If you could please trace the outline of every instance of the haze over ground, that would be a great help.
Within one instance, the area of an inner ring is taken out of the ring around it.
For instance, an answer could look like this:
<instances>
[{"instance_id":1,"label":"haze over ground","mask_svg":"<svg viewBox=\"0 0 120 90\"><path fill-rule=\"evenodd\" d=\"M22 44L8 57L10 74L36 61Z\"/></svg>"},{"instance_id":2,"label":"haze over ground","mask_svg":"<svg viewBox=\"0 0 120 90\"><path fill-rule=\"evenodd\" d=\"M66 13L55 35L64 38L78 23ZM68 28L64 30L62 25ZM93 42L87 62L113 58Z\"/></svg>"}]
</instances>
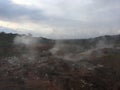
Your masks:
<instances>
[{"instance_id":1,"label":"haze over ground","mask_svg":"<svg viewBox=\"0 0 120 90\"><path fill-rule=\"evenodd\" d=\"M86 38L98 36L103 35L120 34L120 24L119 26L120 18L120 10L119 12L120 6L120 0L71 0L0 0L0 31L20 33L31 33L36 36L41 36L49 38L57 39L80 38Z\"/></svg>"}]
</instances>

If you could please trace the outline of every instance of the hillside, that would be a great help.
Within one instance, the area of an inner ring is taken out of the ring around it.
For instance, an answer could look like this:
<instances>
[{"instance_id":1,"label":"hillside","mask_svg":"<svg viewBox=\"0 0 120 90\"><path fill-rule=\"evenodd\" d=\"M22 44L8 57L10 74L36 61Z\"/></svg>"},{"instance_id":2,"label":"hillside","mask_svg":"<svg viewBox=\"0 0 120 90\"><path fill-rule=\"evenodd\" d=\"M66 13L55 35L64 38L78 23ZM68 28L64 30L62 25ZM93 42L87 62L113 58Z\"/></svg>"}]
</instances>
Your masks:
<instances>
[{"instance_id":1,"label":"hillside","mask_svg":"<svg viewBox=\"0 0 120 90\"><path fill-rule=\"evenodd\" d=\"M25 35L11 34L0 33L0 90L119 90L120 88L120 35L108 36L104 36L88 39L66 40L54 40L38 37L33 37L29 35Z\"/></svg>"}]
</instances>

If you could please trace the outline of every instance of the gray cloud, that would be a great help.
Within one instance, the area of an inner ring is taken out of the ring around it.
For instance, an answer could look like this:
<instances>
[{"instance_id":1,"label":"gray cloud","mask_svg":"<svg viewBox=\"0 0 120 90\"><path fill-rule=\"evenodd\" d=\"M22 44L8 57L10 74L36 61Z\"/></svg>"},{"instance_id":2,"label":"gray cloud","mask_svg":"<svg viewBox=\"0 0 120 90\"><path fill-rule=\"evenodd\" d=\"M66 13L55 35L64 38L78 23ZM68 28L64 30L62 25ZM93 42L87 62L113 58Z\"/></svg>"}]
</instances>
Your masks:
<instances>
[{"instance_id":1,"label":"gray cloud","mask_svg":"<svg viewBox=\"0 0 120 90\"><path fill-rule=\"evenodd\" d=\"M119 26L120 20L120 0L90 0L90 2L87 1L89 0L73 0L65 0L67 1L61 0L62 1L56 0L57 1L52 0L48 3L43 3L46 4L47 4L45 8L39 8L27 7L23 5L18 5L12 2L10 1L12 0L0 0L0 19L2 20L13 21L18 22L23 21L23 22L28 20L29 21L36 23L36 24L43 23L50 26L55 28L55 29L51 36L50 34L48 37L56 38L58 34L58 37L63 38L61 37L68 38L83 38L88 37L101 35L108 34L115 34L120 33L120 24ZM44 0L40 0L42 1L38 1L38 3L39 3ZM36 30L35 34L37 32Z\"/></svg>"},{"instance_id":2,"label":"gray cloud","mask_svg":"<svg viewBox=\"0 0 120 90\"><path fill-rule=\"evenodd\" d=\"M32 21L38 20L42 20L47 18L48 17L44 17L42 14L42 10L34 9L35 8L30 8L20 5L15 4L10 0L0 0L0 19L11 21L17 21L22 19L22 17L25 17L27 19L34 20Z\"/></svg>"}]
</instances>

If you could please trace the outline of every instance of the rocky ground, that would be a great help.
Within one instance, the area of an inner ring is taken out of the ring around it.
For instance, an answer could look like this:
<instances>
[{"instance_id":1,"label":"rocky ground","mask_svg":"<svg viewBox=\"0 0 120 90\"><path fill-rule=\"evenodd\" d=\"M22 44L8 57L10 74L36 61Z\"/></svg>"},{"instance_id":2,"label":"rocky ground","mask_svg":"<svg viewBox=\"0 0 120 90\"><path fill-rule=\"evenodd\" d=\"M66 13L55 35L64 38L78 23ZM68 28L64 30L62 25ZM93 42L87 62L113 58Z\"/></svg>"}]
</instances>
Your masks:
<instances>
[{"instance_id":1,"label":"rocky ground","mask_svg":"<svg viewBox=\"0 0 120 90\"><path fill-rule=\"evenodd\" d=\"M0 61L0 90L47 90L119 90L120 88L120 77L119 79L120 73L120 50L106 49L99 49L101 50L93 51L92 50L91 55L88 55L87 53L87 57L84 57L84 60L70 61L55 57L48 53L44 53L45 56L40 56L38 59L38 56L34 58L36 60L34 61L30 61L29 58L26 58L22 56L18 56L2 58ZM97 57L96 53L99 51L104 52L104 55Z\"/></svg>"},{"instance_id":2,"label":"rocky ground","mask_svg":"<svg viewBox=\"0 0 120 90\"><path fill-rule=\"evenodd\" d=\"M102 47L98 48L85 49L76 52L72 49L74 49L75 46L72 45L73 47L66 48L66 51L63 49L63 45L62 44L62 48L58 48L58 45L56 51L56 45L54 48L51 44L47 43L49 44L43 44L43 46L34 45L28 45L30 46L22 45L17 45L13 46L13 44L9 49L9 46L4 48L1 52L5 51L4 54L1 54L0 61L0 90L120 90L120 51L119 44L117 44L111 47L112 46L105 45ZM65 43L64 47L68 46ZM71 50L73 50L74 51L72 53ZM77 48L78 50L78 45ZM63 52L65 51L66 53Z\"/></svg>"}]
</instances>

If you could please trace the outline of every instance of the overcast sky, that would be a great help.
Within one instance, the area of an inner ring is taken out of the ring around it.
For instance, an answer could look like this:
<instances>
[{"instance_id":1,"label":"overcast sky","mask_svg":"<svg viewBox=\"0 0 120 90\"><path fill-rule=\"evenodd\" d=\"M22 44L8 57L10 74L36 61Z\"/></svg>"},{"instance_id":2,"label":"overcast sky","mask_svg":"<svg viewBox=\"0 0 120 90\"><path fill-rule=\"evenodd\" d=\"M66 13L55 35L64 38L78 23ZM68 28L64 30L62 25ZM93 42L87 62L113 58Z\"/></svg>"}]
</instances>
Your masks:
<instances>
[{"instance_id":1,"label":"overcast sky","mask_svg":"<svg viewBox=\"0 0 120 90\"><path fill-rule=\"evenodd\" d=\"M41 36L49 38L83 38L94 37L98 36L103 35L120 34L120 0L0 0L0 31L10 32L27 33L31 33L35 36Z\"/></svg>"}]
</instances>

